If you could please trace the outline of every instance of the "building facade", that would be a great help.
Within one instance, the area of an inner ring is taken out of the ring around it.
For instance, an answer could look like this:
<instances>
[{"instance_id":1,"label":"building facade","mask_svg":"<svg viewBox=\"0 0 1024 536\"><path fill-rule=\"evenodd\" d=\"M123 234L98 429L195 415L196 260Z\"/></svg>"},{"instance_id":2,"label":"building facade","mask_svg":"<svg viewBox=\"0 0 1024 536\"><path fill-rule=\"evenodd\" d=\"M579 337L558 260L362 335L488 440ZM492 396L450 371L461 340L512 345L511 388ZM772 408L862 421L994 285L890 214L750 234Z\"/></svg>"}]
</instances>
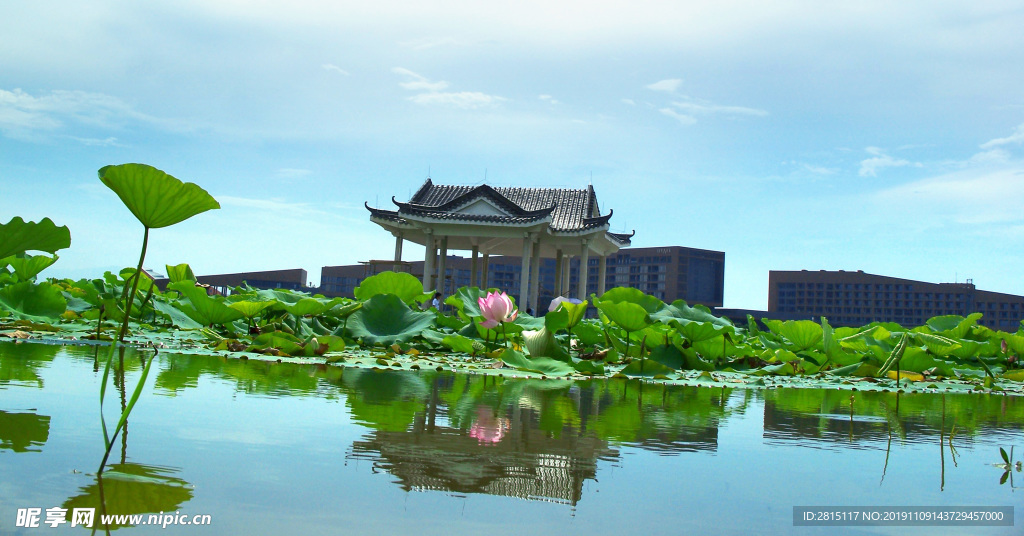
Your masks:
<instances>
[{"instance_id":1,"label":"building facade","mask_svg":"<svg viewBox=\"0 0 1024 536\"><path fill-rule=\"evenodd\" d=\"M834 326L862 326L876 321L895 322L908 327L922 325L931 317L943 315L966 315L977 312L984 313L979 324L995 329L1014 332L1018 329L1024 316L1024 296L978 290L970 280L965 283L931 283L870 274L859 271L770 271L768 305L770 312L819 316L825 316Z\"/></svg>"},{"instance_id":2,"label":"building facade","mask_svg":"<svg viewBox=\"0 0 1024 536\"><path fill-rule=\"evenodd\" d=\"M720 252L676 246L645 248L623 248L606 258L604 288L633 287L667 302L679 299L718 308L723 304L724 286L724 253ZM379 272L394 269L394 261L366 261L357 265L322 267L320 292L332 296L351 296L364 278ZM580 296L579 269L580 258L569 259L569 270L568 287L556 294L557 261L541 258L538 272L538 311L545 311L550 301L557 295ZM522 264L519 256L493 256L487 264L487 286L500 289L517 298L521 287ZM470 259L449 255L445 263L446 270L444 284L434 286L446 297L462 286L471 286L472 263ZM600 267L597 259L587 259L586 283L582 296L599 292ZM400 269L422 278L424 262L402 262Z\"/></svg>"}]
</instances>

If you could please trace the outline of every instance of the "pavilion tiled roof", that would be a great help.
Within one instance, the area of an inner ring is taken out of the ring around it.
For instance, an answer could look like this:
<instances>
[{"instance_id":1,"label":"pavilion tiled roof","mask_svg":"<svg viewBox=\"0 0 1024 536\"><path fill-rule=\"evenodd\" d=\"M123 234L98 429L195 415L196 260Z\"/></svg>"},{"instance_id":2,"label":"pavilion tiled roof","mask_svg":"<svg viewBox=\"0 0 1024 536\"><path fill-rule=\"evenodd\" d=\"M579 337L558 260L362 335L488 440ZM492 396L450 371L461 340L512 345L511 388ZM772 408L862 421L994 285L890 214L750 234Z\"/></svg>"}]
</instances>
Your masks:
<instances>
[{"instance_id":1,"label":"pavilion tiled roof","mask_svg":"<svg viewBox=\"0 0 1024 536\"><path fill-rule=\"evenodd\" d=\"M414 215L444 220L518 224L525 224L550 218L550 230L558 232L578 232L596 228L607 224L612 214L600 215L595 193L591 186L584 189L474 186L436 185L428 179L409 201L404 203L392 199L399 210L391 211L366 207L374 217L400 223L407 223L403 215ZM506 212L509 216L462 214L456 210L484 197ZM629 235L616 236L617 239L628 239Z\"/></svg>"}]
</instances>

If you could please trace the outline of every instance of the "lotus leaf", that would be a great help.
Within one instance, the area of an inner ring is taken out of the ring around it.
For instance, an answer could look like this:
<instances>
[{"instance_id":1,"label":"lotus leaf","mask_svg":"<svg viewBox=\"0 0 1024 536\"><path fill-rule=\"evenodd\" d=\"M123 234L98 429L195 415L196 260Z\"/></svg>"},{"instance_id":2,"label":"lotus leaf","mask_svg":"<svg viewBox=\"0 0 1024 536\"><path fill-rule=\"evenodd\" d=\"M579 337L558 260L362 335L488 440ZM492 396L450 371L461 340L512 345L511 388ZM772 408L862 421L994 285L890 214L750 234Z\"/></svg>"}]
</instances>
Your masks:
<instances>
[{"instance_id":1,"label":"lotus leaf","mask_svg":"<svg viewBox=\"0 0 1024 536\"><path fill-rule=\"evenodd\" d=\"M573 365L576 371L582 374L595 375L601 375L605 374L605 368L603 364L597 362L586 360L574 360Z\"/></svg>"},{"instance_id":2,"label":"lotus leaf","mask_svg":"<svg viewBox=\"0 0 1024 536\"><path fill-rule=\"evenodd\" d=\"M360 339L367 345L389 345L399 342L406 342L420 334L423 330L434 326L436 316L431 312L416 312L411 310L399 296L392 294L378 294L365 301L360 309L350 316L347 322L347 330L352 337Z\"/></svg>"},{"instance_id":3,"label":"lotus leaf","mask_svg":"<svg viewBox=\"0 0 1024 536\"><path fill-rule=\"evenodd\" d=\"M202 328L204 325L194 320L187 314L170 303L160 300L158 300L153 303L155 309L170 320L171 324L181 329L188 330L194 330Z\"/></svg>"},{"instance_id":4,"label":"lotus leaf","mask_svg":"<svg viewBox=\"0 0 1024 536\"><path fill-rule=\"evenodd\" d=\"M212 209L219 209L220 205L210 194L196 184L183 182L160 170L146 164L123 164L103 167L98 172L101 181L116 193L135 216L148 229L161 228L176 224L193 216Z\"/></svg>"},{"instance_id":5,"label":"lotus leaf","mask_svg":"<svg viewBox=\"0 0 1024 536\"><path fill-rule=\"evenodd\" d=\"M34 222L25 222L21 217L14 217L6 224L0 224L0 259L30 251L41 251L53 254L58 250L70 247L71 242L70 231L66 226L57 227L49 218L45 218L38 223Z\"/></svg>"},{"instance_id":6,"label":"lotus leaf","mask_svg":"<svg viewBox=\"0 0 1024 536\"><path fill-rule=\"evenodd\" d=\"M474 287L460 287L454 294L446 298L445 303L456 308L457 311L467 319L481 318L482 314L479 307L478 300L486 297L489 292L496 292L499 290L494 288L488 289L481 289ZM509 296L513 303L515 303L515 299Z\"/></svg>"},{"instance_id":7,"label":"lotus leaf","mask_svg":"<svg viewBox=\"0 0 1024 536\"><path fill-rule=\"evenodd\" d=\"M683 354L674 346L654 346L646 360L650 361L654 361L673 369L681 369L685 368L685 362Z\"/></svg>"},{"instance_id":8,"label":"lotus leaf","mask_svg":"<svg viewBox=\"0 0 1024 536\"><path fill-rule=\"evenodd\" d=\"M638 331L643 329L652 324L651 317L643 306L630 302L614 302L600 301L596 303L598 308L609 320L628 332Z\"/></svg>"},{"instance_id":9,"label":"lotus leaf","mask_svg":"<svg viewBox=\"0 0 1024 536\"><path fill-rule=\"evenodd\" d=\"M554 376L562 376L572 374L575 370L573 366L566 362L544 357L528 358L521 352L511 349L505 349L499 357L502 361L511 366L521 370Z\"/></svg>"},{"instance_id":10,"label":"lotus leaf","mask_svg":"<svg viewBox=\"0 0 1024 536\"><path fill-rule=\"evenodd\" d=\"M191 306L183 304L179 305L180 309L197 322L207 326L224 324L243 317L242 312L226 305L221 301L208 296L205 288L198 287L190 281L180 281L182 282L168 284L168 288L179 292L187 298Z\"/></svg>"},{"instance_id":11,"label":"lotus leaf","mask_svg":"<svg viewBox=\"0 0 1024 536\"><path fill-rule=\"evenodd\" d=\"M252 351L265 350L270 348L274 348L289 355L300 355L303 351L303 346L301 341L294 336L284 332L277 331L261 334L254 339L247 351Z\"/></svg>"},{"instance_id":12,"label":"lotus leaf","mask_svg":"<svg viewBox=\"0 0 1024 536\"><path fill-rule=\"evenodd\" d=\"M620 371L623 374L630 376L643 376L648 377L658 375L666 375L676 373L675 369L666 366L656 361L648 359L635 359Z\"/></svg>"},{"instance_id":13,"label":"lotus leaf","mask_svg":"<svg viewBox=\"0 0 1024 536\"><path fill-rule=\"evenodd\" d=\"M965 318L957 315L950 315L933 317L926 321L926 326L930 328L935 332L956 339L964 338L972 327L984 316L980 313L972 313Z\"/></svg>"},{"instance_id":14,"label":"lotus leaf","mask_svg":"<svg viewBox=\"0 0 1024 536\"><path fill-rule=\"evenodd\" d=\"M189 265L186 263L175 265L165 265L169 282L174 283L182 281L197 281L196 277Z\"/></svg>"},{"instance_id":15,"label":"lotus leaf","mask_svg":"<svg viewBox=\"0 0 1024 536\"><path fill-rule=\"evenodd\" d=\"M769 319L765 319L764 322L772 332L785 338L788 342L792 343L794 351L799 351L814 348L823 340L822 326L810 320L781 321Z\"/></svg>"},{"instance_id":16,"label":"lotus leaf","mask_svg":"<svg viewBox=\"0 0 1024 536\"><path fill-rule=\"evenodd\" d=\"M273 304L273 302L267 301L249 301L239 301L228 304L228 307L238 310L246 318L253 318L266 308Z\"/></svg>"},{"instance_id":17,"label":"lotus leaf","mask_svg":"<svg viewBox=\"0 0 1024 536\"><path fill-rule=\"evenodd\" d=\"M424 289L420 280L408 273L386 271L364 279L354 291L355 298L360 301L365 301L379 294L394 294L407 304L411 303L424 296Z\"/></svg>"},{"instance_id":18,"label":"lotus leaf","mask_svg":"<svg viewBox=\"0 0 1024 536\"><path fill-rule=\"evenodd\" d=\"M37 322L56 322L67 309L67 302L59 288L46 281L37 285L29 281L25 281L4 287L0 291L0 309L5 309L9 311L16 317Z\"/></svg>"},{"instance_id":19,"label":"lotus leaf","mask_svg":"<svg viewBox=\"0 0 1024 536\"><path fill-rule=\"evenodd\" d=\"M684 300L677 300L652 315L652 319L659 322L666 323L670 323L674 320L681 324L687 321L709 323L729 331L734 332L735 328L731 321L723 317L718 317L713 314L704 306L699 304L693 307L688 306Z\"/></svg>"},{"instance_id":20,"label":"lotus leaf","mask_svg":"<svg viewBox=\"0 0 1024 536\"><path fill-rule=\"evenodd\" d=\"M56 262L60 258L56 255L51 256L41 255L31 255L22 257L12 256L5 259L0 259L0 267L5 265L10 265L19 281L27 281L32 279L42 271Z\"/></svg>"},{"instance_id":21,"label":"lotus leaf","mask_svg":"<svg viewBox=\"0 0 1024 536\"><path fill-rule=\"evenodd\" d=\"M320 315L329 310L342 301L342 297L330 300L307 297L301 299L296 303L284 306L285 310L298 317L310 315Z\"/></svg>"},{"instance_id":22,"label":"lotus leaf","mask_svg":"<svg viewBox=\"0 0 1024 536\"><path fill-rule=\"evenodd\" d=\"M554 311L550 311L544 316L545 328L553 332L567 329L569 324L569 315L568 311L560 307Z\"/></svg>"},{"instance_id":23,"label":"lotus leaf","mask_svg":"<svg viewBox=\"0 0 1024 536\"><path fill-rule=\"evenodd\" d=\"M653 296L646 294L638 289L630 287L616 287L607 291L599 298L595 300L595 306L600 302L605 302L620 303L624 302L638 305L644 309L648 314L653 314L663 309L666 305L663 301Z\"/></svg>"}]
</instances>

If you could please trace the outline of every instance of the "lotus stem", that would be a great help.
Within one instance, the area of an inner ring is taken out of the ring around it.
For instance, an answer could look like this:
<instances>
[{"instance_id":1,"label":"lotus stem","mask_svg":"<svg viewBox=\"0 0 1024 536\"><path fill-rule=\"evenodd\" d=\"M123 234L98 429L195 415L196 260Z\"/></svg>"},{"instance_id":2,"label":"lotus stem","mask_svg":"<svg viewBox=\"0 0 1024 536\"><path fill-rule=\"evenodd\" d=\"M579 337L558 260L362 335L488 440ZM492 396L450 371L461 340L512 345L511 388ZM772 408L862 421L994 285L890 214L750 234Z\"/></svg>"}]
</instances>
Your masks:
<instances>
[{"instance_id":1,"label":"lotus stem","mask_svg":"<svg viewBox=\"0 0 1024 536\"><path fill-rule=\"evenodd\" d=\"M149 227L144 227L144 238L142 246L138 265L129 298L126 302L125 315L122 325L119 332L117 342L123 342L124 337L127 332L129 322L132 303L138 287L139 277L141 273L148 245Z\"/></svg>"}]
</instances>

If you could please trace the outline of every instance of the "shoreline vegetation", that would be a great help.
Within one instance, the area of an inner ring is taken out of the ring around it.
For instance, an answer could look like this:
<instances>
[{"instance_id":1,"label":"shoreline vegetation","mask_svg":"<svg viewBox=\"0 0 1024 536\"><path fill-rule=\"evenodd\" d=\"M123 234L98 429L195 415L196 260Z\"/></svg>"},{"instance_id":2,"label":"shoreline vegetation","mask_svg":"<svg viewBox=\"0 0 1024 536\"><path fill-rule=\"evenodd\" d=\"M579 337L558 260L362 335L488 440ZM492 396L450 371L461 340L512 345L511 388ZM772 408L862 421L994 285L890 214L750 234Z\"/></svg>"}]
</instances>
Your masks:
<instances>
[{"instance_id":1,"label":"shoreline vegetation","mask_svg":"<svg viewBox=\"0 0 1024 536\"><path fill-rule=\"evenodd\" d=\"M95 279L39 280L38 274L58 260L57 251L71 246L70 231L47 219L28 223L18 217L0 226L0 338L60 342L109 341L187 353L212 353L238 357L309 362L373 368L457 370L492 375L556 378L637 377L668 383L744 387L800 386L866 390L979 391L1024 395L1024 372L1018 359L1024 354L1024 324L1014 334L978 325L982 313L933 317L921 326L909 328L890 322L834 328L827 321L754 319L739 326L699 305L691 306L680 299L669 304L633 288L617 287L581 303L557 298L544 316L532 316L516 309L514 300L497 289L461 288L443 302L450 315L430 305L435 293L409 273L384 272L367 278L355 290L355 298L332 298L295 291L235 287L228 296L213 295L198 283L189 265L166 266L170 282L162 291L141 269L151 229L169 226L219 206L207 192L142 163L102 167L100 177L138 218L145 230L139 265ZM110 344L108 366L119 344Z\"/></svg>"}]
</instances>

